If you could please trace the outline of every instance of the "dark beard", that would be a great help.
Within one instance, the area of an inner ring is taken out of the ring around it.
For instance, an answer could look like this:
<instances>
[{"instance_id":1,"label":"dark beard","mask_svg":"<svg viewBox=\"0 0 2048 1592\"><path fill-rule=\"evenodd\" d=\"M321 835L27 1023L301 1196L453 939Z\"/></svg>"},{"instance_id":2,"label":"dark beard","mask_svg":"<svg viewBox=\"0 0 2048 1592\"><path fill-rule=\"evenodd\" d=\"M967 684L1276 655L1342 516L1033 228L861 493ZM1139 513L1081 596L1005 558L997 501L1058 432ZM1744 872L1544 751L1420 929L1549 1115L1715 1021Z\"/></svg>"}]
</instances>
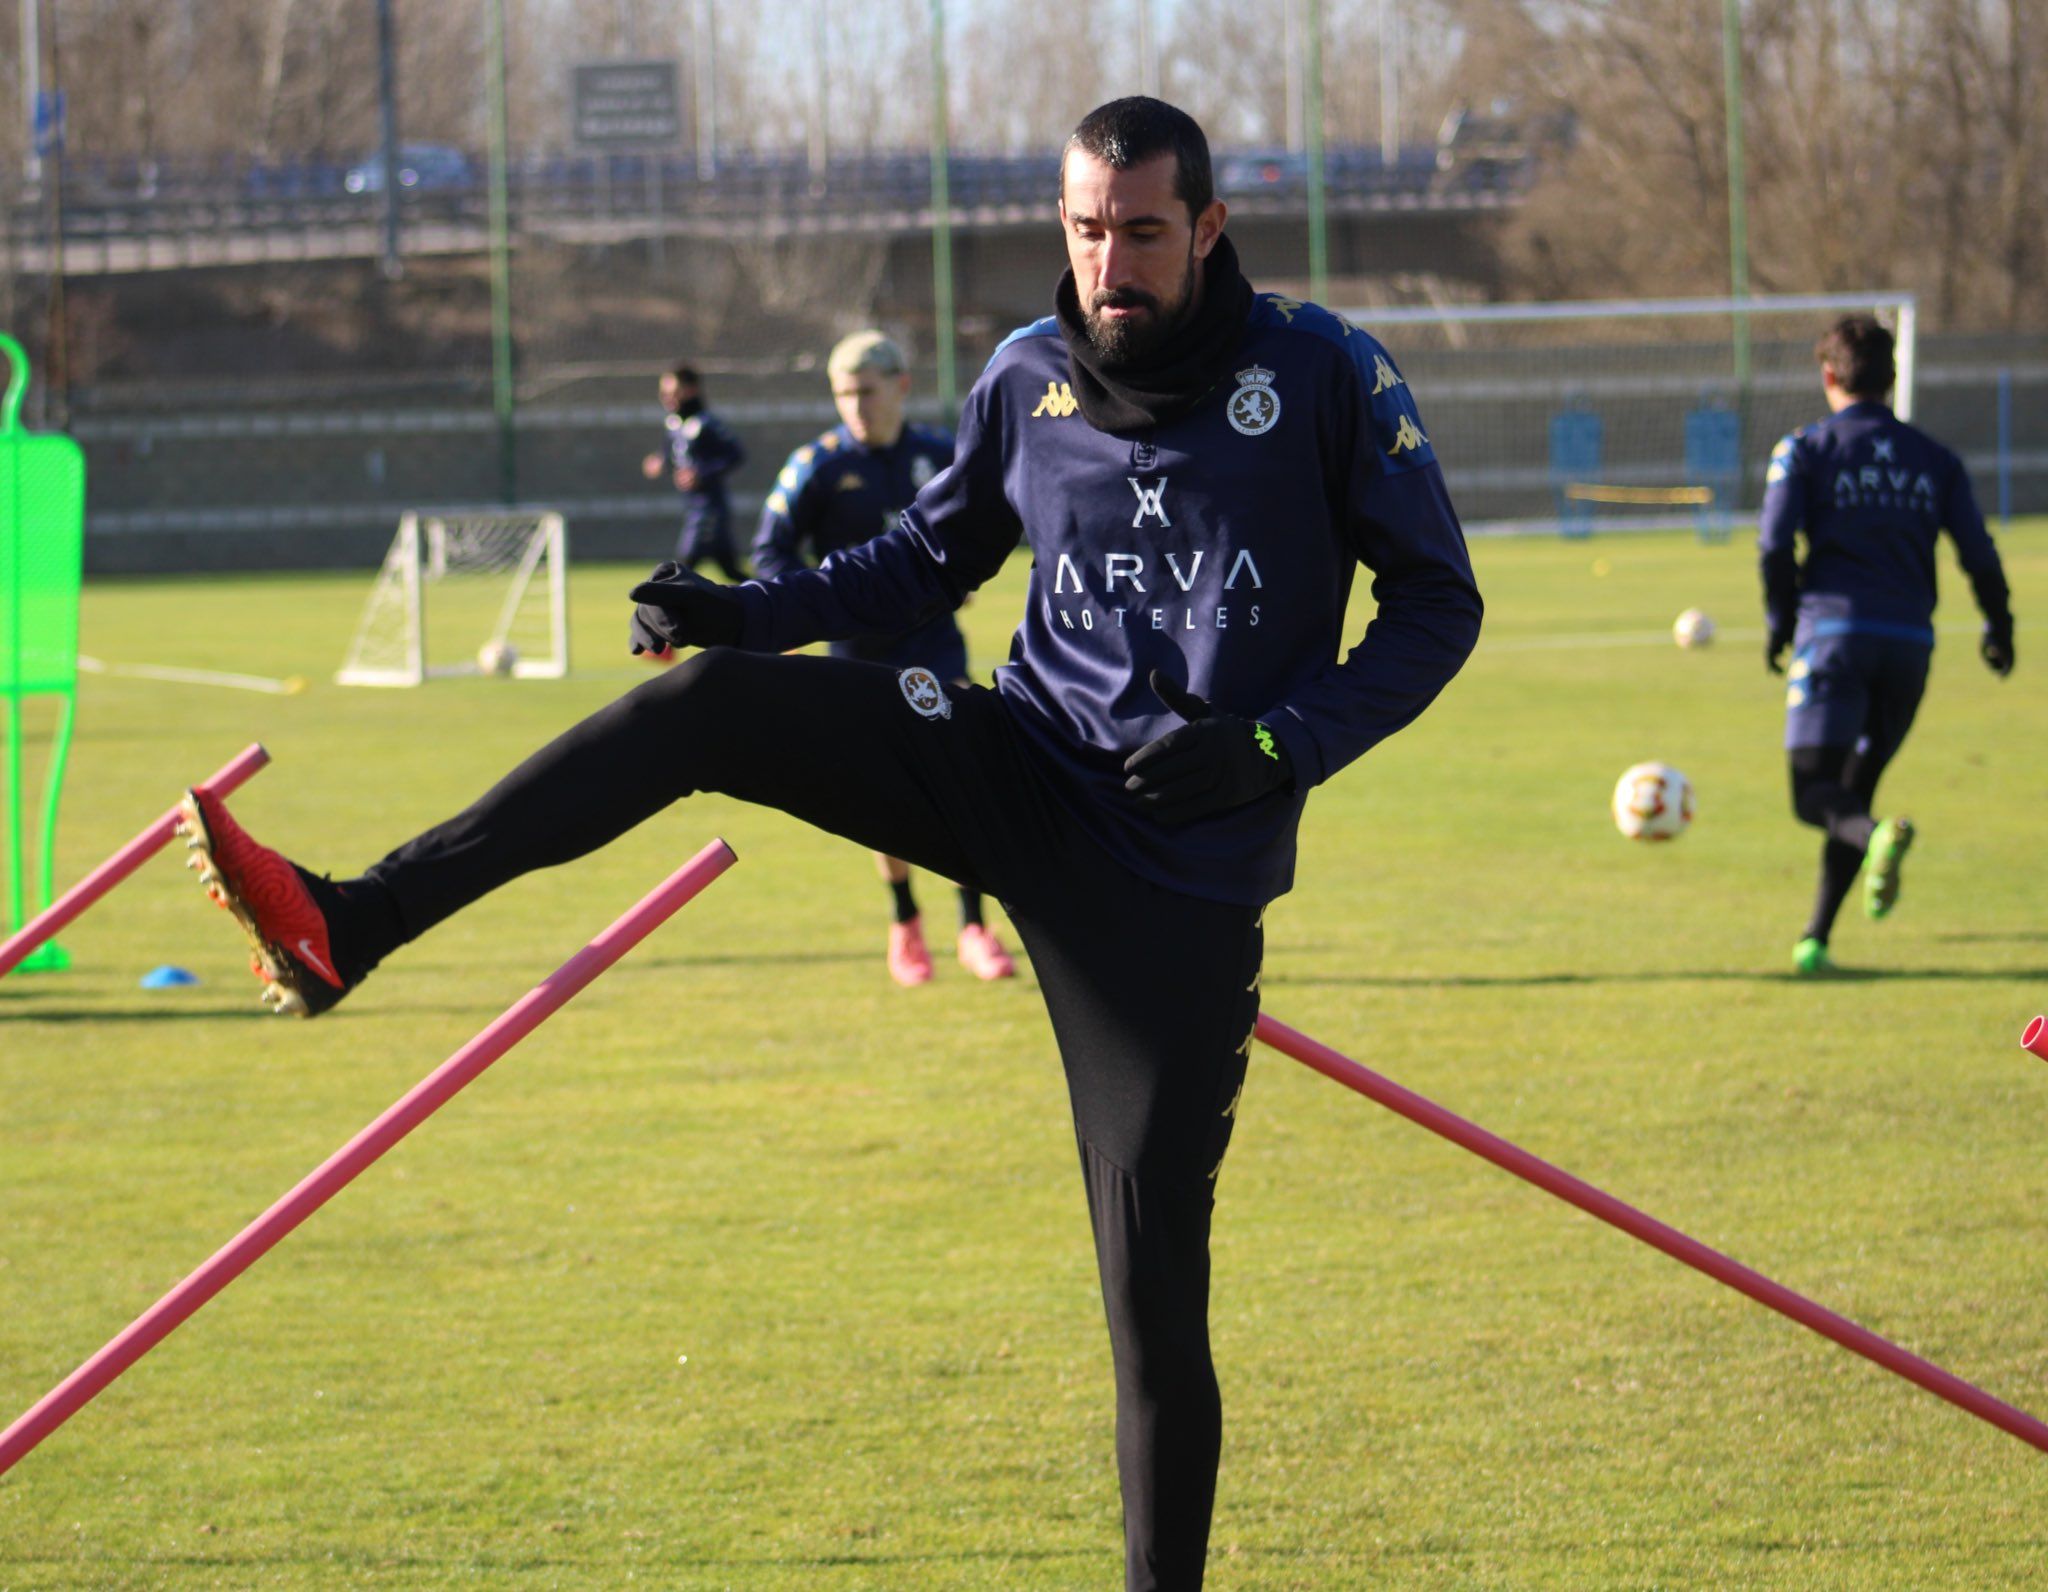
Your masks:
<instances>
[{"instance_id":1,"label":"dark beard","mask_svg":"<svg viewBox=\"0 0 2048 1592\"><path fill-rule=\"evenodd\" d=\"M1232 241L1224 234L1202 260L1200 286L1180 314L1172 342L1146 365L1109 365L1098 352L1087 331L1087 311L1079 299L1073 270L1064 271L1053 290L1054 322L1066 350L1071 389L1083 419L1098 431L1120 433L1161 426L1185 414L1227 380L1229 372L1244 363L1239 350L1256 299L1240 268Z\"/></svg>"},{"instance_id":2,"label":"dark beard","mask_svg":"<svg viewBox=\"0 0 2048 1592\"><path fill-rule=\"evenodd\" d=\"M1189 317L1195 300L1196 263L1191 244L1178 303L1169 315L1149 294L1126 292L1099 292L1093 296L1084 323L1087 339L1106 367L1142 365L1151 362L1177 335ZM1108 306L1149 306L1153 314L1141 320L1105 321L1100 312Z\"/></svg>"}]
</instances>

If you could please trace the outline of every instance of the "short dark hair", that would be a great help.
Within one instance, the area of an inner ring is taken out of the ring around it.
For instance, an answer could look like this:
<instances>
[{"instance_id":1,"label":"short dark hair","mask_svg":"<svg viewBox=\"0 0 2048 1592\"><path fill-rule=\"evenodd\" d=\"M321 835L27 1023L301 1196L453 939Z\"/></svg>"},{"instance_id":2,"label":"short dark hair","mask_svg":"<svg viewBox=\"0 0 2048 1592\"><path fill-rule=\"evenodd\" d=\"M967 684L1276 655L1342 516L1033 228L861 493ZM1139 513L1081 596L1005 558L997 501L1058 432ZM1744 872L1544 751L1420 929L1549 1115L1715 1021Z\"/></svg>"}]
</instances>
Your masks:
<instances>
[{"instance_id":1,"label":"short dark hair","mask_svg":"<svg viewBox=\"0 0 2048 1592\"><path fill-rule=\"evenodd\" d=\"M1170 152L1176 159L1174 194L1187 206L1191 220L1213 203L1215 195L1210 155L1206 137L1195 119L1176 107L1148 96L1131 96L1111 101L1092 110L1075 128L1063 148L1061 164L1062 198L1066 155L1077 149L1120 171Z\"/></svg>"},{"instance_id":2,"label":"short dark hair","mask_svg":"<svg viewBox=\"0 0 2048 1592\"><path fill-rule=\"evenodd\" d=\"M1894 337L1870 314L1851 314L1838 319L1816 344L1815 353L1819 362L1833 374L1837 385L1854 397L1881 398L1892 390L1896 378Z\"/></svg>"},{"instance_id":3,"label":"short dark hair","mask_svg":"<svg viewBox=\"0 0 2048 1592\"><path fill-rule=\"evenodd\" d=\"M695 367L686 363L678 363L668 372L680 384L694 387L701 386L699 374Z\"/></svg>"}]
</instances>

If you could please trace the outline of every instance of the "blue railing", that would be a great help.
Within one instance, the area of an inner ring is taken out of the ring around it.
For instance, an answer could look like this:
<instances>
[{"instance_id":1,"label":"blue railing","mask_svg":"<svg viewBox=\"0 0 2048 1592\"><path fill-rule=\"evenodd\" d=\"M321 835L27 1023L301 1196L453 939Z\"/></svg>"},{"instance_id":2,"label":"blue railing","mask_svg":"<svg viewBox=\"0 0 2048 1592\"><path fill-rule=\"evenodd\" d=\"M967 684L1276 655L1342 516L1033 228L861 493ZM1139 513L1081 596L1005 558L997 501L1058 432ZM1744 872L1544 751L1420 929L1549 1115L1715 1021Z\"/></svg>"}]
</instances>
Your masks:
<instances>
[{"instance_id":1,"label":"blue railing","mask_svg":"<svg viewBox=\"0 0 2048 1592\"><path fill-rule=\"evenodd\" d=\"M507 172L516 218L673 215L739 218L764 214L848 214L919 211L929 203L930 166L922 151L835 156L820 176L801 154L723 154L707 178L693 159L671 156L537 152L516 157ZM236 155L150 159L116 156L70 156L63 162L61 197L67 237L183 233L205 227L267 228L336 225L373 220L382 213L381 169L375 159L316 154L287 160L262 160ZM1434 146L1409 147L1390 165L1374 147L1338 146L1326 157L1326 192L1333 205L1463 203L1476 196L1509 197L1526 187L1534 169L1529 159L1443 162ZM955 155L948 168L954 209L967 212L1046 204L1057 181L1057 156L1044 153L1025 156ZM1238 209L1300 209L1306 203L1306 163L1301 155L1222 150L1215 159L1219 191ZM485 162L474 152L447 150L448 160L402 188L406 213L421 219L480 220L485 204ZM48 193L26 189L17 175L0 174L0 203L11 207L16 237L35 237L46 228Z\"/></svg>"}]
</instances>

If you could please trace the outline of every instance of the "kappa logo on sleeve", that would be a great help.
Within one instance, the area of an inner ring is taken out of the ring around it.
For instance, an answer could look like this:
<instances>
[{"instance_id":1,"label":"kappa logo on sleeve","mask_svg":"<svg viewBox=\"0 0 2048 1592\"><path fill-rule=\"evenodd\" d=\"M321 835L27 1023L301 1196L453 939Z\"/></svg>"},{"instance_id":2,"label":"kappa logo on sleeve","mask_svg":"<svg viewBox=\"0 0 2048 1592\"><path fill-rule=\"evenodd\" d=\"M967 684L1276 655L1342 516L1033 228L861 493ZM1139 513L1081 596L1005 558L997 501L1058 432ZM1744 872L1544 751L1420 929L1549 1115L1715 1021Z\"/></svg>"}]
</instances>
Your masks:
<instances>
[{"instance_id":1,"label":"kappa logo on sleeve","mask_svg":"<svg viewBox=\"0 0 2048 1592\"><path fill-rule=\"evenodd\" d=\"M942 684L930 670L922 667L912 667L900 671L898 677L899 687L907 704L922 717L929 719L951 719L953 706Z\"/></svg>"},{"instance_id":2,"label":"kappa logo on sleeve","mask_svg":"<svg viewBox=\"0 0 2048 1592\"><path fill-rule=\"evenodd\" d=\"M1382 349L1360 350L1356 369L1362 381L1368 374L1373 380L1365 399L1367 427L1379 442L1387 470L1397 471L1429 465L1435 457L1429 436L1423 431L1409 384ZM1371 352L1370 368L1365 364L1363 354Z\"/></svg>"},{"instance_id":3,"label":"kappa logo on sleeve","mask_svg":"<svg viewBox=\"0 0 2048 1592\"><path fill-rule=\"evenodd\" d=\"M1422 433L1412 417L1403 412L1400 417L1392 446L1387 450L1391 456L1398 456L1405 451L1418 451L1428 445L1428 438Z\"/></svg>"},{"instance_id":4,"label":"kappa logo on sleeve","mask_svg":"<svg viewBox=\"0 0 2048 1592\"><path fill-rule=\"evenodd\" d=\"M1075 413L1079 406L1069 383L1049 381L1046 390L1035 409L1031 413L1030 418L1048 417L1055 418L1065 418Z\"/></svg>"}]
</instances>

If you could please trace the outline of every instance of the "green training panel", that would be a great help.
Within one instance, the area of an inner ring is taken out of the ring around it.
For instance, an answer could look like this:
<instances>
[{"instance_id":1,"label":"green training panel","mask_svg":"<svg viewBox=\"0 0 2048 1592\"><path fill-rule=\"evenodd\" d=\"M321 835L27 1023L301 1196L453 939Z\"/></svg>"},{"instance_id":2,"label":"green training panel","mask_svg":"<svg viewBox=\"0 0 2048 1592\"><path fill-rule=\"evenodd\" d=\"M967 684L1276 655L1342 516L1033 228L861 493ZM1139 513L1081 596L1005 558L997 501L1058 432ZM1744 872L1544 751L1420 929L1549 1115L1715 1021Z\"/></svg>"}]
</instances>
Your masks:
<instances>
[{"instance_id":1,"label":"green training panel","mask_svg":"<svg viewBox=\"0 0 2048 1592\"><path fill-rule=\"evenodd\" d=\"M55 832L63 776L75 715L85 490L84 453L70 436L25 433L18 416L31 374L27 357L19 342L0 332L10 371L0 406L0 702L6 712L5 821L10 932L28 920L23 769L24 717L28 698L45 694L58 699L58 719L45 779L39 859L40 910L52 901ZM52 941L22 963L23 970L64 968L69 957Z\"/></svg>"}]
</instances>

